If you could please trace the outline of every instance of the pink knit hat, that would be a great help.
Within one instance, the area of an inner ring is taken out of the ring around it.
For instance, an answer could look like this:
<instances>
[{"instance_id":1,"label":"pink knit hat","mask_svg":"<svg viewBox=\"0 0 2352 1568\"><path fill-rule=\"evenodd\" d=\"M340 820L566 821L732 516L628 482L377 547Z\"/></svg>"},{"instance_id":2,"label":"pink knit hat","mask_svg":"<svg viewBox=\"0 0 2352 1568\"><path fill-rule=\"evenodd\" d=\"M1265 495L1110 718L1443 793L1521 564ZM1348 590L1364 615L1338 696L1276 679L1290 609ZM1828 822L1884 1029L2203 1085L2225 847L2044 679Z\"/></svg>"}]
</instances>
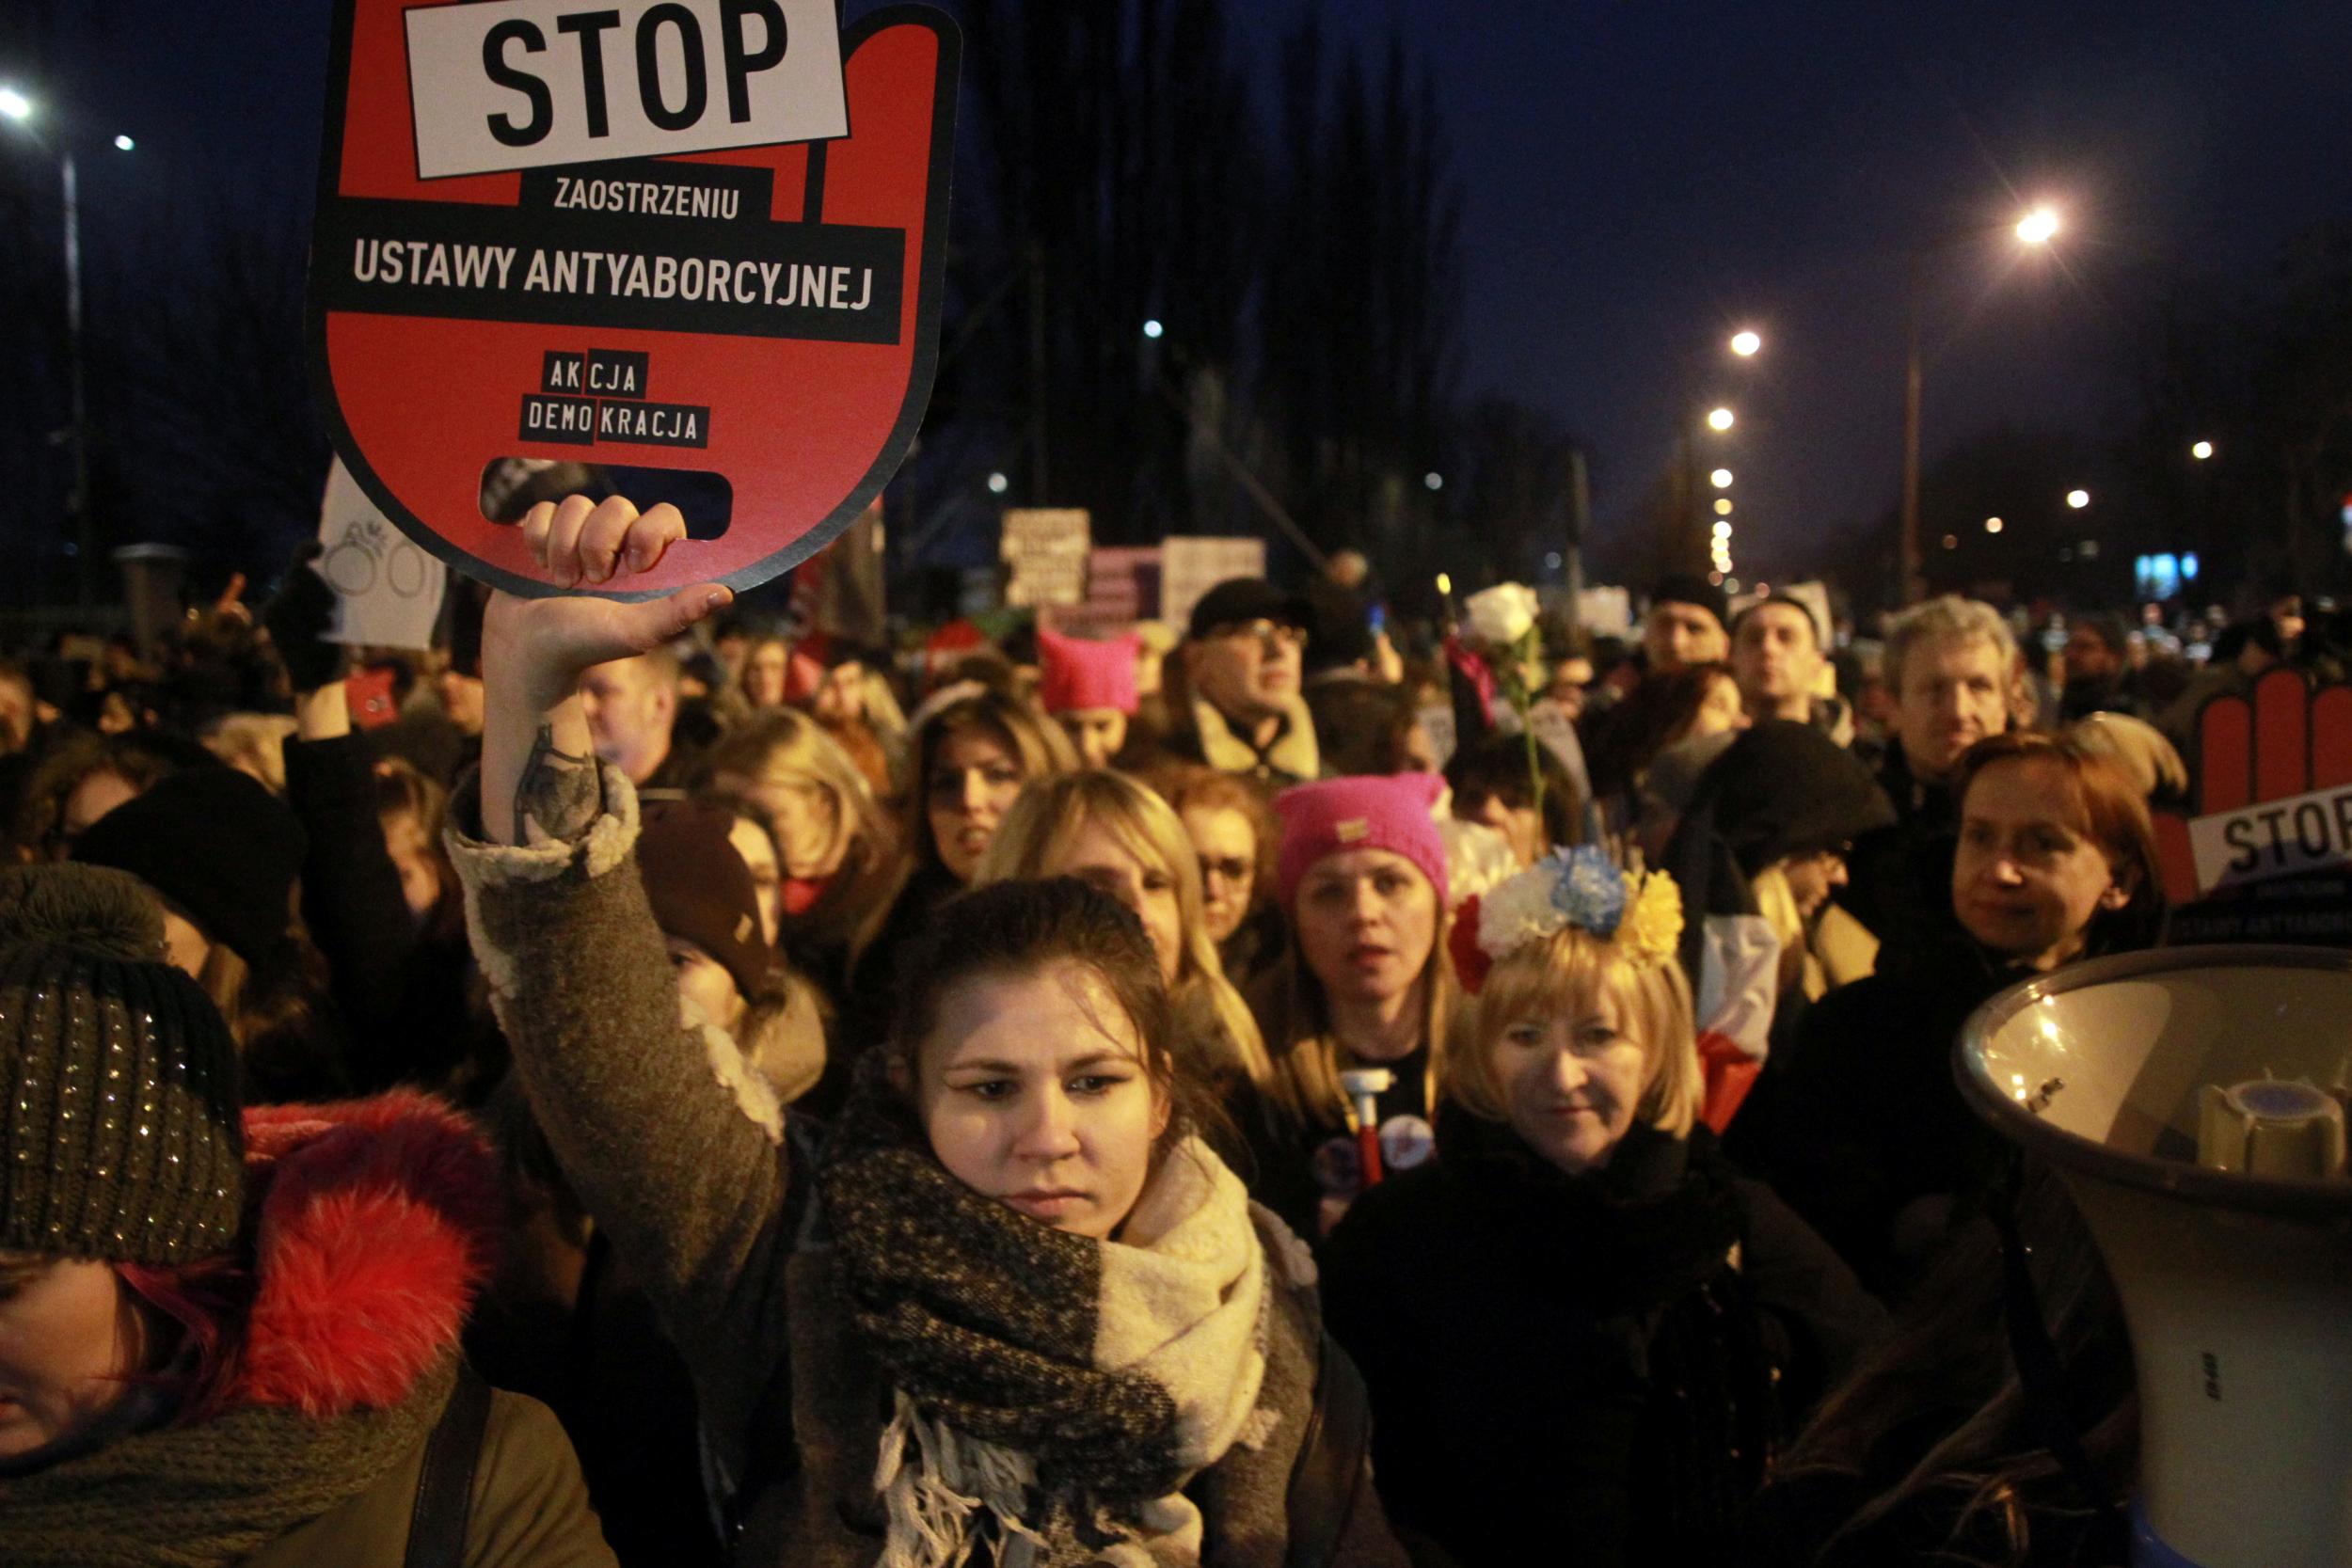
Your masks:
<instances>
[{"instance_id":1,"label":"pink knit hat","mask_svg":"<svg viewBox=\"0 0 2352 1568\"><path fill-rule=\"evenodd\" d=\"M1444 847L1431 811L1445 790L1443 781L1432 773L1407 773L1392 775L1345 777L1300 784L1278 794L1273 803L1282 828L1277 879L1283 909L1294 909L1299 881L1316 862L1331 854L1360 848L1387 849L1413 863L1432 883L1441 910L1447 906L1449 886Z\"/></svg>"},{"instance_id":2,"label":"pink knit hat","mask_svg":"<svg viewBox=\"0 0 2352 1568\"><path fill-rule=\"evenodd\" d=\"M1136 667L1140 640L1134 632L1110 641L1080 641L1040 626L1036 632L1041 662L1040 704L1051 715L1075 710L1114 709L1132 717L1138 709Z\"/></svg>"}]
</instances>

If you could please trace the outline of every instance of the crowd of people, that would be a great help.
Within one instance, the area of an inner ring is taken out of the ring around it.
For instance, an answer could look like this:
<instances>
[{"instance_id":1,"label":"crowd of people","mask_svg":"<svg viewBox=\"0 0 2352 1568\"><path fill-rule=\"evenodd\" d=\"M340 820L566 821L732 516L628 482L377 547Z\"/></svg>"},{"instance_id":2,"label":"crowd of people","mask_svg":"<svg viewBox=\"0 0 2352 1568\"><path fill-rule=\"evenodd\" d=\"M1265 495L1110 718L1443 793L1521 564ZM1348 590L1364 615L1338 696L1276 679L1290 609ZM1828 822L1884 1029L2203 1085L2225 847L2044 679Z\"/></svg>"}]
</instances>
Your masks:
<instances>
[{"instance_id":1,"label":"crowd of people","mask_svg":"<svg viewBox=\"0 0 2352 1568\"><path fill-rule=\"evenodd\" d=\"M2114 1295L2063 1193L1966 1111L1950 1071L1962 1021L2015 980L2162 941L2167 916L2149 810L2180 800L2195 705L2281 663L2340 673L2292 599L2222 632L2094 614L2045 630L1956 596L1927 601L1864 639L1790 594L1734 606L1705 578L1657 583L1632 638L1594 638L1564 618L1389 628L1361 556L1295 594L1256 578L1216 586L1168 636L1080 637L1044 613L993 640L962 623L888 651L762 624L712 584L645 601L453 593L447 643L420 657L331 642L332 590L299 558L257 614L224 599L157 648L69 637L0 665L0 1556L17 1563L858 1564L2120 1563L2135 1454L2131 1368ZM551 580L623 589L685 536L675 509L571 498L533 505L519 526ZM2030 1280L2052 1355L2020 1356L2002 1237ZM2056 1367L2071 1426L2055 1434L2039 1374Z\"/></svg>"}]
</instances>

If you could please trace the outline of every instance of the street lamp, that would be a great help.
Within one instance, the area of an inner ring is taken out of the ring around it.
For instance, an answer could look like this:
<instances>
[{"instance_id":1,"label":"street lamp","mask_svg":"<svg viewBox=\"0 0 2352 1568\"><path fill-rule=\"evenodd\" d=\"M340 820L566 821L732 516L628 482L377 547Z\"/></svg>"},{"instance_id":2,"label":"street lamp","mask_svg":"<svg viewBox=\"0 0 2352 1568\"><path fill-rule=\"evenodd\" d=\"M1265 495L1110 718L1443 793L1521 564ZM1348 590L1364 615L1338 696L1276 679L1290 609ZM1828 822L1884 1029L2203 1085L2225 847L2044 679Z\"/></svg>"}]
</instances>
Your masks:
<instances>
[{"instance_id":1,"label":"street lamp","mask_svg":"<svg viewBox=\"0 0 2352 1568\"><path fill-rule=\"evenodd\" d=\"M2090 494L2085 489L2077 488L2069 491L2064 499L2070 509L2080 510L2087 508L2090 503Z\"/></svg>"},{"instance_id":2,"label":"street lamp","mask_svg":"<svg viewBox=\"0 0 2352 1568\"><path fill-rule=\"evenodd\" d=\"M2210 459L2214 453L2214 446L2210 441L2199 440L2192 445L2190 451L2193 458L2200 461Z\"/></svg>"},{"instance_id":3,"label":"street lamp","mask_svg":"<svg viewBox=\"0 0 2352 1568\"><path fill-rule=\"evenodd\" d=\"M1706 421L1709 428L1718 432L1724 432L1732 428L1735 422L1735 416L1730 408L1718 406L1708 414Z\"/></svg>"},{"instance_id":4,"label":"street lamp","mask_svg":"<svg viewBox=\"0 0 2352 1568\"><path fill-rule=\"evenodd\" d=\"M1719 498L1714 504L1714 511L1720 516L1727 516L1734 511L1734 503L1727 498Z\"/></svg>"},{"instance_id":5,"label":"street lamp","mask_svg":"<svg viewBox=\"0 0 2352 1568\"><path fill-rule=\"evenodd\" d=\"M1710 482L1715 487L1721 489L1730 487L1734 482L1734 475L1728 468L1719 467L1710 472Z\"/></svg>"},{"instance_id":6,"label":"street lamp","mask_svg":"<svg viewBox=\"0 0 2352 1568\"><path fill-rule=\"evenodd\" d=\"M1009 488L1009 477L999 470L989 474L986 482L987 487L992 494L1003 496Z\"/></svg>"},{"instance_id":7,"label":"street lamp","mask_svg":"<svg viewBox=\"0 0 2352 1568\"><path fill-rule=\"evenodd\" d=\"M1910 303L1904 406L1900 518L1899 551L1903 602L1910 605L1924 595L1918 525L1920 472L1920 427L1923 370L1921 350L1922 275L1927 250L1914 251L1910 270ZM2046 245L2058 230L2058 219L2054 210L2042 205L2021 216L2012 230L2019 244L2037 246Z\"/></svg>"},{"instance_id":8,"label":"street lamp","mask_svg":"<svg viewBox=\"0 0 2352 1568\"><path fill-rule=\"evenodd\" d=\"M82 328L82 293L77 169L70 143L59 151L62 201L63 257L66 278L69 390L72 470L67 505L73 524L80 602L88 606L96 601L98 568L94 521L88 503L88 430ZM36 103L14 86L0 86L0 117L22 125L34 119ZM128 135L119 135L113 140L117 150L129 151L135 144Z\"/></svg>"},{"instance_id":9,"label":"street lamp","mask_svg":"<svg viewBox=\"0 0 2352 1568\"><path fill-rule=\"evenodd\" d=\"M1150 340L1159 340L1164 334L1164 325L1156 319L1148 319L1143 323L1142 329L1143 335Z\"/></svg>"},{"instance_id":10,"label":"street lamp","mask_svg":"<svg viewBox=\"0 0 2352 1568\"><path fill-rule=\"evenodd\" d=\"M1988 534L1998 534L2002 531L2005 525L2003 519L1997 516L1992 516L1985 519L1984 530Z\"/></svg>"},{"instance_id":11,"label":"street lamp","mask_svg":"<svg viewBox=\"0 0 2352 1568\"><path fill-rule=\"evenodd\" d=\"M1741 330L1733 336L1729 343L1732 352L1742 358L1752 356L1760 350L1761 340L1758 334L1752 330Z\"/></svg>"},{"instance_id":12,"label":"street lamp","mask_svg":"<svg viewBox=\"0 0 2352 1568\"><path fill-rule=\"evenodd\" d=\"M1435 471L1429 471L1423 475L1423 482L1426 488L1433 493L1441 490L1443 483L1442 475Z\"/></svg>"}]
</instances>

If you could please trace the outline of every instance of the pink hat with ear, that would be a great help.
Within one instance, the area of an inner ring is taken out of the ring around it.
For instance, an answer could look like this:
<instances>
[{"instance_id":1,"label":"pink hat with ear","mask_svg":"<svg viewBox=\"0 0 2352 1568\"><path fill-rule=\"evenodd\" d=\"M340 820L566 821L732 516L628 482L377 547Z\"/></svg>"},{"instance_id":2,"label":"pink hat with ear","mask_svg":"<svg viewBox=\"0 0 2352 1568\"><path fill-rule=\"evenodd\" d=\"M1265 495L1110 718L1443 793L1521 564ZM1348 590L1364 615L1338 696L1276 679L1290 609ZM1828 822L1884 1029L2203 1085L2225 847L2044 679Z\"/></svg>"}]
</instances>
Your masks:
<instances>
[{"instance_id":1,"label":"pink hat with ear","mask_svg":"<svg viewBox=\"0 0 2352 1568\"><path fill-rule=\"evenodd\" d=\"M1075 710L1114 709L1131 716L1137 712L1136 662L1140 640L1133 632L1113 640L1098 641L1071 638L1041 626L1036 632L1041 662L1040 704L1051 715Z\"/></svg>"},{"instance_id":2,"label":"pink hat with ear","mask_svg":"<svg viewBox=\"0 0 2352 1568\"><path fill-rule=\"evenodd\" d=\"M1406 773L1391 775L1349 776L1298 784L1277 795L1273 803L1282 830L1277 877L1282 908L1294 909L1300 881L1313 863L1328 855L1360 848L1378 848L1400 855L1415 864L1430 881L1442 910L1448 903L1449 880L1443 843L1432 813L1445 787L1443 780L1430 773Z\"/></svg>"}]
</instances>

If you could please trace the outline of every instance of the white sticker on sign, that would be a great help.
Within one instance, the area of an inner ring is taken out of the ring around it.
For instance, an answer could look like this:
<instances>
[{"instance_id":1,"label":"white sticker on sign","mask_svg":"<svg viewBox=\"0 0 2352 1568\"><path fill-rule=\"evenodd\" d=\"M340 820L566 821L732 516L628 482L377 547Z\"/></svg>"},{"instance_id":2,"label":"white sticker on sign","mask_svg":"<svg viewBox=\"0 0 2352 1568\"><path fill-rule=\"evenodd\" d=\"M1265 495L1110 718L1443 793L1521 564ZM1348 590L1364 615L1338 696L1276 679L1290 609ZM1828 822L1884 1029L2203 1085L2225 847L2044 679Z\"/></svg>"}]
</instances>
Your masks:
<instances>
[{"instance_id":1,"label":"white sticker on sign","mask_svg":"<svg viewBox=\"0 0 2352 1568\"><path fill-rule=\"evenodd\" d=\"M2319 791L2192 819L2189 830L2200 892L2352 862L2352 787Z\"/></svg>"},{"instance_id":2,"label":"white sticker on sign","mask_svg":"<svg viewBox=\"0 0 2352 1568\"><path fill-rule=\"evenodd\" d=\"M839 38L833 0L488 0L475 4L418 6L405 12L409 81L420 179L842 137L848 134Z\"/></svg>"}]
</instances>

